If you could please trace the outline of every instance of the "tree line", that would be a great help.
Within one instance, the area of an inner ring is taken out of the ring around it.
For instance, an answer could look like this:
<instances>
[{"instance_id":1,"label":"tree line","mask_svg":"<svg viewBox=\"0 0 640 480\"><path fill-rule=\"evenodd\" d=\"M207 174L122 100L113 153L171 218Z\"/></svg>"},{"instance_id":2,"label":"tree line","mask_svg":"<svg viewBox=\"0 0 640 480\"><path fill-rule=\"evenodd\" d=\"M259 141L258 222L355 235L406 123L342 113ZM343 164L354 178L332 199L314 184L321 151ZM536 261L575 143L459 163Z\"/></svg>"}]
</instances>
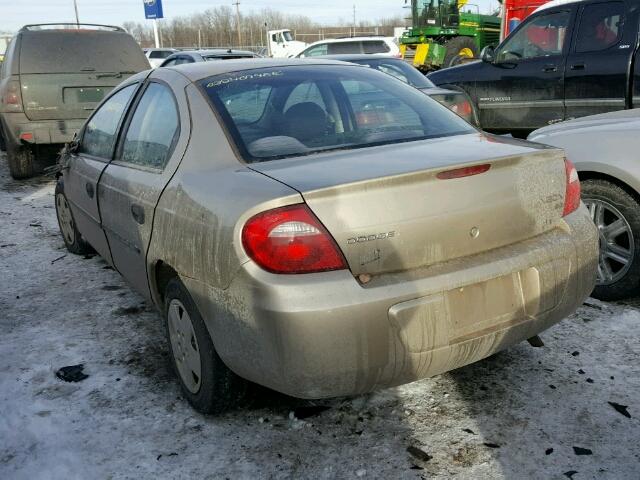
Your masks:
<instances>
[{"instance_id":1,"label":"tree line","mask_svg":"<svg viewBox=\"0 0 640 480\"><path fill-rule=\"evenodd\" d=\"M298 40L309 43L325 38L332 38L355 35L379 35L392 36L394 27L407 26L407 21L400 17L383 18L376 22L361 21L354 25L343 20L332 26L324 26L303 15L286 14L272 9L266 9L241 15L238 23L236 11L227 5L205 10L205 12L158 21L161 42L163 47L211 47L258 48L266 45L266 31L284 28L292 30ZM142 47L154 47L153 27L150 23L126 22L122 26L135 37Z\"/></svg>"}]
</instances>

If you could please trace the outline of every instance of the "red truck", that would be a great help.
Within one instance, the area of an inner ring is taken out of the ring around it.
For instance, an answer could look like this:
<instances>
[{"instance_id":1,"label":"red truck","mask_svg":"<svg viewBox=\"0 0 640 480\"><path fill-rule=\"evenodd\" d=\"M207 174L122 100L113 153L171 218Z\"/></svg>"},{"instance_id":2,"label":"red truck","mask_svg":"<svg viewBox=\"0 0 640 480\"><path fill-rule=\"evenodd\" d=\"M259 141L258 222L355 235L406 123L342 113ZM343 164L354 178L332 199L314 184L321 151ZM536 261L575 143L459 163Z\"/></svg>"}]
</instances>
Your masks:
<instances>
[{"instance_id":1,"label":"red truck","mask_svg":"<svg viewBox=\"0 0 640 480\"><path fill-rule=\"evenodd\" d=\"M542 5L549 2L549 0L502 0L502 12L501 41L527 17Z\"/></svg>"}]
</instances>

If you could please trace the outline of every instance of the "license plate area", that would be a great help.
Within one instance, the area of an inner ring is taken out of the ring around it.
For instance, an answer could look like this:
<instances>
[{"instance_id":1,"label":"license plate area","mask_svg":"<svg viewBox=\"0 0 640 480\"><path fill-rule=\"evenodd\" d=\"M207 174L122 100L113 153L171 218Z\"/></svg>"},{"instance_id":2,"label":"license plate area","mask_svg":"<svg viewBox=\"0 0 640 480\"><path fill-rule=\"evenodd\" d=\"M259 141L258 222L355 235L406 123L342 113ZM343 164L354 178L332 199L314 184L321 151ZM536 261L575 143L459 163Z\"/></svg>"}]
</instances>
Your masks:
<instances>
[{"instance_id":1,"label":"license plate area","mask_svg":"<svg viewBox=\"0 0 640 480\"><path fill-rule=\"evenodd\" d=\"M451 330L451 343L462 341L469 336L475 336L480 332L498 327L502 328L509 324L514 324L526 318L522 279L519 271L482 282L462 287L446 292L444 300L448 308Z\"/></svg>"},{"instance_id":2,"label":"license plate area","mask_svg":"<svg viewBox=\"0 0 640 480\"><path fill-rule=\"evenodd\" d=\"M63 102L71 104L98 103L103 99L105 95L110 89L110 87L67 87L63 89Z\"/></svg>"}]
</instances>

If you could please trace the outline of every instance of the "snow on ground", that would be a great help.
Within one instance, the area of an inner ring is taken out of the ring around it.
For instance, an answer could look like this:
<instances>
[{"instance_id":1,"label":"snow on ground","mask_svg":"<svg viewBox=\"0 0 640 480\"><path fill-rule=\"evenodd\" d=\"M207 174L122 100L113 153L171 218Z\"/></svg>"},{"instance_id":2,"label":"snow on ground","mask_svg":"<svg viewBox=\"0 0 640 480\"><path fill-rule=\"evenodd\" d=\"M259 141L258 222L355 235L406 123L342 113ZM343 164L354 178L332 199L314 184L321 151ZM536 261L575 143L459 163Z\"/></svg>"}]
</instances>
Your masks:
<instances>
[{"instance_id":1,"label":"snow on ground","mask_svg":"<svg viewBox=\"0 0 640 480\"><path fill-rule=\"evenodd\" d=\"M577 313L542 335L547 346L538 349L523 344L476 364L434 378L364 396L315 402L297 400L259 389L253 402L223 416L206 417L192 411L182 396L170 369L160 316L126 285L99 257L85 258L68 254L58 233L53 204L53 181L42 177L25 182L11 181L4 159L0 163L0 479L172 478L541 478L606 479L639 478L640 458L640 303L603 303L591 299ZM89 378L79 383L64 383L54 376L56 368L84 362ZM327 410L299 421L291 412L315 405L328 406ZM608 401L628 406L629 418L616 411Z\"/></svg>"}]
</instances>

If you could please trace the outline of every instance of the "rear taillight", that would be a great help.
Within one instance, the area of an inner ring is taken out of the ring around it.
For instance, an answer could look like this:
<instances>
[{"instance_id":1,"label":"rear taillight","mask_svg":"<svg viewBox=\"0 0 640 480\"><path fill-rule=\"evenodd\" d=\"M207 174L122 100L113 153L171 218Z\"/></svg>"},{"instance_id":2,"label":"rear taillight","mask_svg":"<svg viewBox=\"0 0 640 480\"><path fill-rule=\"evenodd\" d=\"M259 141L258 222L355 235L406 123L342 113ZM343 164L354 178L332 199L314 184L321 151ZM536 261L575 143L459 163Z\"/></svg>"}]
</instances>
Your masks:
<instances>
[{"instance_id":1,"label":"rear taillight","mask_svg":"<svg viewBox=\"0 0 640 480\"><path fill-rule=\"evenodd\" d=\"M565 202L563 212L563 217L575 211L580 206L580 184L577 171L575 167L571 161L565 158L566 184Z\"/></svg>"},{"instance_id":2,"label":"rear taillight","mask_svg":"<svg viewBox=\"0 0 640 480\"><path fill-rule=\"evenodd\" d=\"M343 269L347 268L345 260L336 243L320 222L305 204L297 204L267 211L256 215L247 221L242 231L242 243L249 257L263 269L273 273L288 274L309 273Z\"/></svg>"},{"instance_id":3,"label":"rear taillight","mask_svg":"<svg viewBox=\"0 0 640 480\"><path fill-rule=\"evenodd\" d=\"M2 99L3 102L7 110L12 111L18 112L22 111L22 100L20 86L20 81L9 81L7 87L7 89Z\"/></svg>"},{"instance_id":4,"label":"rear taillight","mask_svg":"<svg viewBox=\"0 0 640 480\"><path fill-rule=\"evenodd\" d=\"M473 112L472 107L470 102L466 100L462 101L454 104L450 107L452 111L456 113L466 119L470 119Z\"/></svg>"}]
</instances>

